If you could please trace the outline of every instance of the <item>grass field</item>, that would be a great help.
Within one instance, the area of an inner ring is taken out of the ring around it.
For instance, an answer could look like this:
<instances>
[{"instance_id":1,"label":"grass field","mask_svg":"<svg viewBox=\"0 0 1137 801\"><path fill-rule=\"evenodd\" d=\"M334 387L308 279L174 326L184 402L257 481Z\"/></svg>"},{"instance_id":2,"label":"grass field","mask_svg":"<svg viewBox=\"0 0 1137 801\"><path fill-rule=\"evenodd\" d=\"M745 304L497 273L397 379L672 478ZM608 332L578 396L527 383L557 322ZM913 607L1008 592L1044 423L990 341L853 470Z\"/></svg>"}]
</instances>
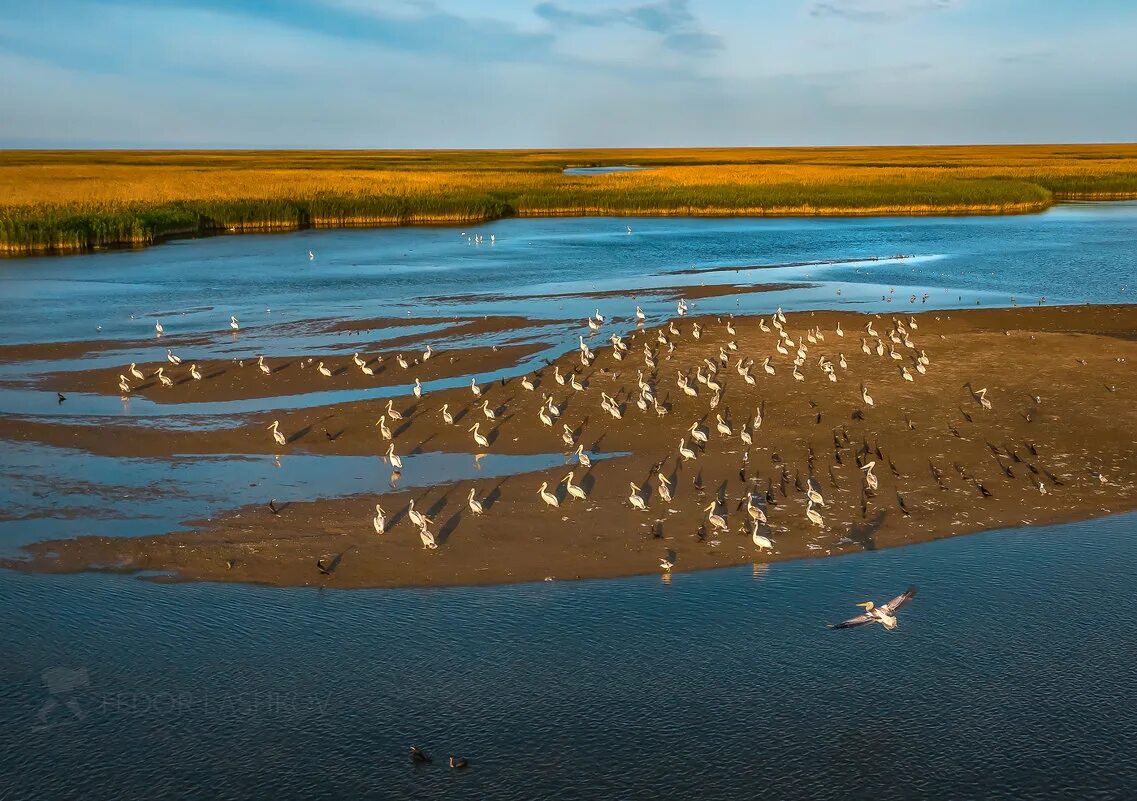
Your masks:
<instances>
[{"instance_id":1,"label":"grass field","mask_svg":"<svg viewBox=\"0 0 1137 801\"><path fill-rule=\"evenodd\" d=\"M1062 199L1137 198L1137 144L1104 145L703 149L687 150L426 151L0 151L0 252L18 255L153 243L167 237L301 228L474 222L509 216L644 215L723 216L997 214L1037 212ZM565 166L629 165L650 169L603 175L563 175Z\"/></svg>"}]
</instances>

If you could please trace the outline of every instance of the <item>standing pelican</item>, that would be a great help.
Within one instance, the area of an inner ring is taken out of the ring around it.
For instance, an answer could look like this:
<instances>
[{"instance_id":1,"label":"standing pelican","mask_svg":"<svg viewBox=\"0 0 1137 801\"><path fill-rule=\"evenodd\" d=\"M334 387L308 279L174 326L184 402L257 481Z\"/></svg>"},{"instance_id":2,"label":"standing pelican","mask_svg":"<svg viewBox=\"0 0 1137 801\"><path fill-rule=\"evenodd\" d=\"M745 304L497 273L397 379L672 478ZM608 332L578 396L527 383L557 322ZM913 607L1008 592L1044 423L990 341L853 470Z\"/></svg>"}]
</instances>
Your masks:
<instances>
[{"instance_id":1,"label":"standing pelican","mask_svg":"<svg viewBox=\"0 0 1137 801\"><path fill-rule=\"evenodd\" d=\"M471 379L470 386L472 394L476 397L481 397L482 391L478 386L476 382L476 379L472 377Z\"/></svg>"},{"instance_id":2,"label":"standing pelican","mask_svg":"<svg viewBox=\"0 0 1137 801\"><path fill-rule=\"evenodd\" d=\"M197 368L196 364L191 364L190 370L189 372L192 379L197 380L202 380L202 374Z\"/></svg>"},{"instance_id":3,"label":"standing pelican","mask_svg":"<svg viewBox=\"0 0 1137 801\"><path fill-rule=\"evenodd\" d=\"M809 521L815 525L819 526L823 526L823 519L820 513L813 509L813 501L809 500L807 503L806 516Z\"/></svg>"},{"instance_id":4,"label":"standing pelican","mask_svg":"<svg viewBox=\"0 0 1137 801\"><path fill-rule=\"evenodd\" d=\"M408 513L408 517L412 524L421 528L426 526L432 521L420 512L414 508L414 501L412 498L409 503Z\"/></svg>"},{"instance_id":5,"label":"standing pelican","mask_svg":"<svg viewBox=\"0 0 1137 801\"><path fill-rule=\"evenodd\" d=\"M421 386L420 379L416 377L414 380L414 384L413 393L415 397L421 399L423 391Z\"/></svg>"},{"instance_id":6,"label":"standing pelican","mask_svg":"<svg viewBox=\"0 0 1137 801\"><path fill-rule=\"evenodd\" d=\"M129 368L129 373L134 377L140 380L144 378L143 373L139 370L134 362L131 362Z\"/></svg>"},{"instance_id":7,"label":"standing pelican","mask_svg":"<svg viewBox=\"0 0 1137 801\"><path fill-rule=\"evenodd\" d=\"M706 432L699 428L698 427L698 423L697 421L692 424L689 430L693 440L701 443L706 444L708 440Z\"/></svg>"},{"instance_id":8,"label":"standing pelican","mask_svg":"<svg viewBox=\"0 0 1137 801\"><path fill-rule=\"evenodd\" d=\"M478 431L480 423L476 423L468 430L473 433L473 438L476 444L484 448L489 448L489 442L487 438Z\"/></svg>"},{"instance_id":9,"label":"standing pelican","mask_svg":"<svg viewBox=\"0 0 1137 801\"><path fill-rule=\"evenodd\" d=\"M587 500L587 495L583 488L578 485L574 485L572 482L574 476L574 472L568 472L570 473L561 481L566 484L566 490L569 496L575 498L582 500Z\"/></svg>"},{"instance_id":10,"label":"standing pelican","mask_svg":"<svg viewBox=\"0 0 1137 801\"><path fill-rule=\"evenodd\" d=\"M317 370L320 374L326 377L331 377L332 375L331 371L327 367L326 368L321 360L318 365Z\"/></svg>"},{"instance_id":11,"label":"standing pelican","mask_svg":"<svg viewBox=\"0 0 1137 801\"><path fill-rule=\"evenodd\" d=\"M647 506L645 500L639 493L640 487L633 482L630 482L631 492L628 499L633 508L642 511L647 511Z\"/></svg>"},{"instance_id":12,"label":"standing pelican","mask_svg":"<svg viewBox=\"0 0 1137 801\"><path fill-rule=\"evenodd\" d=\"M639 305L637 305L635 311L635 317L638 322L643 322L646 318L646 316Z\"/></svg>"},{"instance_id":13,"label":"standing pelican","mask_svg":"<svg viewBox=\"0 0 1137 801\"><path fill-rule=\"evenodd\" d=\"M173 354L171 349L167 349L167 359L171 365L177 366L181 364L182 360L181 358Z\"/></svg>"},{"instance_id":14,"label":"standing pelican","mask_svg":"<svg viewBox=\"0 0 1137 801\"><path fill-rule=\"evenodd\" d=\"M540 487L538 493L542 500L548 505L552 507L558 507L559 503L555 495L546 491L548 486L547 482L542 482Z\"/></svg>"},{"instance_id":15,"label":"standing pelican","mask_svg":"<svg viewBox=\"0 0 1137 801\"><path fill-rule=\"evenodd\" d=\"M910 587L905 592L880 606L876 606L871 600L856 605L865 608L865 613L837 624L830 624L827 628L834 629L851 628L878 622L887 630L894 630L898 624L895 613L904 605L913 599L917 592L916 587Z\"/></svg>"},{"instance_id":16,"label":"standing pelican","mask_svg":"<svg viewBox=\"0 0 1137 801\"><path fill-rule=\"evenodd\" d=\"M421 540L425 549L436 550L438 546L434 536L425 525L421 526L419 531Z\"/></svg>"},{"instance_id":17,"label":"standing pelican","mask_svg":"<svg viewBox=\"0 0 1137 801\"><path fill-rule=\"evenodd\" d=\"M659 484L658 493L661 499L666 503L670 504L672 500L670 489L670 481L661 473L658 474Z\"/></svg>"},{"instance_id":18,"label":"standing pelican","mask_svg":"<svg viewBox=\"0 0 1137 801\"><path fill-rule=\"evenodd\" d=\"M873 469L876 463L875 461L870 461L864 465L861 469L865 471L865 481L868 488L875 492L878 489L879 483L877 478L873 472Z\"/></svg>"},{"instance_id":19,"label":"standing pelican","mask_svg":"<svg viewBox=\"0 0 1137 801\"><path fill-rule=\"evenodd\" d=\"M235 331L239 329L239 323L237 318L235 315L231 315L230 320L230 328Z\"/></svg>"},{"instance_id":20,"label":"standing pelican","mask_svg":"<svg viewBox=\"0 0 1137 801\"><path fill-rule=\"evenodd\" d=\"M762 366L765 372L770 375L775 375L775 369L770 363L770 357L766 357L764 361Z\"/></svg>"},{"instance_id":21,"label":"standing pelican","mask_svg":"<svg viewBox=\"0 0 1137 801\"><path fill-rule=\"evenodd\" d=\"M394 453L394 448L393 443L391 443L386 453L386 455L392 466L397 470L401 471L403 465L400 457Z\"/></svg>"},{"instance_id":22,"label":"standing pelican","mask_svg":"<svg viewBox=\"0 0 1137 801\"><path fill-rule=\"evenodd\" d=\"M521 383L522 387L531 393L535 390L535 386L527 374L522 378Z\"/></svg>"},{"instance_id":23,"label":"standing pelican","mask_svg":"<svg viewBox=\"0 0 1137 801\"><path fill-rule=\"evenodd\" d=\"M974 393L978 401L983 409L988 410L992 410L992 403L986 398L987 388L981 388Z\"/></svg>"},{"instance_id":24,"label":"standing pelican","mask_svg":"<svg viewBox=\"0 0 1137 801\"><path fill-rule=\"evenodd\" d=\"M444 422L448 425L453 425L454 421L453 417L448 410L448 403L444 403L441 412Z\"/></svg>"},{"instance_id":25,"label":"standing pelican","mask_svg":"<svg viewBox=\"0 0 1137 801\"><path fill-rule=\"evenodd\" d=\"M479 515L483 513L483 505L475 497L475 488L471 488L468 497L468 506L472 513Z\"/></svg>"},{"instance_id":26,"label":"standing pelican","mask_svg":"<svg viewBox=\"0 0 1137 801\"><path fill-rule=\"evenodd\" d=\"M257 363L258 367L263 374L267 375L271 375L271 369L264 362L264 355L259 355Z\"/></svg>"},{"instance_id":27,"label":"standing pelican","mask_svg":"<svg viewBox=\"0 0 1137 801\"><path fill-rule=\"evenodd\" d=\"M773 543L767 536L763 535L759 532L759 522L755 520L753 527L751 537L753 544L761 550L773 550Z\"/></svg>"},{"instance_id":28,"label":"standing pelican","mask_svg":"<svg viewBox=\"0 0 1137 801\"><path fill-rule=\"evenodd\" d=\"M403 415L393 408L393 400L389 399L386 406L386 414L394 421L403 419Z\"/></svg>"},{"instance_id":29,"label":"standing pelican","mask_svg":"<svg viewBox=\"0 0 1137 801\"><path fill-rule=\"evenodd\" d=\"M861 390L862 401L869 406L874 406L874 402L872 398L869 394L866 387L862 384Z\"/></svg>"},{"instance_id":30,"label":"standing pelican","mask_svg":"<svg viewBox=\"0 0 1137 801\"><path fill-rule=\"evenodd\" d=\"M679 444L679 454L684 461L694 460L697 457L693 450L686 446L685 439L681 438Z\"/></svg>"},{"instance_id":31,"label":"standing pelican","mask_svg":"<svg viewBox=\"0 0 1137 801\"><path fill-rule=\"evenodd\" d=\"M168 376L164 375L164 368L159 367L154 375L158 378L160 383L165 387L170 387L173 385L173 381Z\"/></svg>"},{"instance_id":32,"label":"standing pelican","mask_svg":"<svg viewBox=\"0 0 1137 801\"><path fill-rule=\"evenodd\" d=\"M720 515L715 512L716 502L713 501L703 510L708 512L707 519L713 529L719 529L725 532L729 530L725 517Z\"/></svg>"},{"instance_id":33,"label":"standing pelican","mask_svg":"<svg viewBox=\"0 0 1137 801\"><path fill-rule=\"evenodd\" d=\"M274 439L278 445L286 445L286 438L279 430L279 421L274 420L268 429L272 431Z\"/></svg>"},{"instance_id":34,"label":"standing pelican","mask_svg":"<svg viewBox=\"0 0 1137 801\"><path fill-rule=\"evenodd\" d=\"M483 401L481 408L485 417L491 421L496 419L495 411L488 407L488 399Z\"/></svg>"},{"instance_id":35,"label":"standing pelican","mask_svg":"<svg viewBox=\"0 0 1137 801\"><path fill-rule=\"evenodd\" d=\"M721 415L716 414L716 429L723 437L730 437L733 432L731 426L723 419Z\"/></svg>"},{"instance_id":36,"label":"standing pelican","mask_svg":"<svg viewBox=\"0 0 1137 801\"><path fill-rule=\"evenodd\" d=\"M130 392L131 390L128 379L124 375L120 374L119 379L120 377L119 387L120 391L125 394Z\"/></svg>"},{"instance_id":37,"label":"standing pelican","mask_svg":"<svg viewBox=\"0 0 1137 801\"><path fill-rule=\"evenodd\" d=\"M156 336L161 337L164 333L164 328L160 322L156 320L155 325Z\"/></svg>"},{"instance_id":38,"label":"standing pelican","mask_svg":"<svg viewBox=\"0 0 1137 801\"><path fill-rule=\"evenodd\" d=\"M392 440L392 434L386 423L386 415L382 415L375 425L380 427L380 432L382 437L387 440Z\"/></svg>"},{"instance_id":39,"label":"standing pelican","mask_svg":"<svg viewBox=\"0 0 1137 801\"><path fill-rule=\"evenodd\" d=\"M586 468L586 469L591 467L590 457L585 452L584 454L583 444L577 446L577 448L575 452L577 457L577 463Z\"/></svg>"},{"instance_id":40,"label":"standing pelican","mask_svg":"<svg viewBox=\"0 0 1137 801\"><path fill-rule=\"evenodd\" d=\"M386 518L385 513L381 505L377 503L375 506L375 515L372 521L376 533L381 535L384 534L386 525Z\"/></svg>"}]
</instances>

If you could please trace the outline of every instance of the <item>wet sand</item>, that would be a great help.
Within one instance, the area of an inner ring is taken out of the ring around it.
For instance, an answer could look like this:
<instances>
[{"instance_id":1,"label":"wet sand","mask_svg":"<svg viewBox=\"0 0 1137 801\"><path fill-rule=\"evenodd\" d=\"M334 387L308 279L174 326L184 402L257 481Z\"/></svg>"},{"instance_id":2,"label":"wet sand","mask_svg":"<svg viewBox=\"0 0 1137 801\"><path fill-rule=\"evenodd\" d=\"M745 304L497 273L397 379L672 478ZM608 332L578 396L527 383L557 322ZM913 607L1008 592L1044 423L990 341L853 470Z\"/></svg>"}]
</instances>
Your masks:
<instances>
[{"instance_id":1,"label":"wet sand","mask_svg":"<svg viewBox=\"0 0 1137 801\"><path fill-rule=\"evenodd\" d=\"M786 328L795 343L817 327L825 340L809 343L799 382L792 377L793 355L777 354L775 332L762 333L755 318L735 318L736 336L726 333L726 319L702 319L703 337L691 338L692 319L682 319L673 355L660 348L655 388L666 415L635 407L637 371L644 369L643 344L657 350L657 326L628 338L630 355L618 362L604 341L610 326L592 340L597 359L585 369L574 351L554 362L566 376L574 368L587 388L579 393L554 381L552 366L540 371L535 393L523 390L519 379L485 384L481 400L466 387L392 401L406 418L391 426L396 453L475 450L468 427L480 420L492 453L563 453L562 421L589 453L624 455L556 470L407 491L378 486L374 495L312 501L299 492L275 514L264 505L237 509L194 524L193 532L138 538L83 537L35 544L11 567L48 571L105 570L157 571L182 580L227 580L281 585L320 584L347 587L468 584L626 575L657 571L660 557L674 562L676 571L892 546L998 527L1056 522L1137 508L1137 377L1137 311L1132 305L934 312L916 315L911 349L886 339L893 316L822 312L789 313ZM67 426L2 419L0 437L77 447L112 455L166 456L178 453L310 453L379 454L388 447L374 424L386 403L367 401L303 410L265 412L236 420L233 428L193 432L117 425ZM716 379L723 384L720 405L712 411L708 387L694 379L695 368L732 340L738 346ZM749 491L765 513L774 551L758 551L741 501ZM438 550L425 550L405 513L410 500L433 517ZM678 442L696 421L710 440L693 461L679 463ZM822 526L806 520L806 490L811 476L824 499ZM886 346L884 357L860 351L865 324L871 321ZM571 468L589 496L585 502L567 498L561 480ZM546 393L562 411L551 430L537 419ZM543 480L558 487L559 509L548 508L535 493ZM377 501L388 511L388 533L376 535L369 520ZM755 359L753 387L734 370L739 355ZM702 511L713 502L730 530L716 533ZM629 481L642 486L648 512L631 509ZM277 418L290 443L276 447L264 426ZM677 370L687 372L700 395L688 398L676 385ZM621 404L620 421L599 408L602 390ZM661 500L655 470L672 479L672 504ZM838 381L831 383L817 365L822 354L833 360ZM876 491L869 488L859 464L875 460ZM486 509L477 517L465 505L471 487ZM923 348L930 360L926 376L916 372L914 358ZM457 424L447 427L438 411L447 402ZM732 426L729 438L716 431L716 413ZM984 387L992 409L983 409L974 391ZM746 448L737 432L747 425L754 445ZM491 424L479 406L482 399L497 413ZM895 317L907 325L910 308L898 306ZM776 370L770 377L760 367L767 355ZM874 399L871 407L861 399L862 383ZM764 419L755 431L751 420L759 408ZM319 573L315 560L323 559L331 575ZM901 379L902 364L915 380Z\"/></svg>"}]
</instances>

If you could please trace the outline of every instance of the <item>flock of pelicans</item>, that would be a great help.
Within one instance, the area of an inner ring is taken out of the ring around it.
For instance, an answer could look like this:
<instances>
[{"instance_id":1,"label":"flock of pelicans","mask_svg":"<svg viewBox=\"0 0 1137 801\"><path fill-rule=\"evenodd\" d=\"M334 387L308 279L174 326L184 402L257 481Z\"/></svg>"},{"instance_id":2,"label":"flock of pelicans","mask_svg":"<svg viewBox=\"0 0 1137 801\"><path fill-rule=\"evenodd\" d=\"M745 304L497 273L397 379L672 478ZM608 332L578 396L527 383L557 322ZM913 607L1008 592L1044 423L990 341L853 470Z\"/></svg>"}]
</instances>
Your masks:
<instances>
[{"instance_id":1,"label":"flock of pelicans","mask_svg":"<svg viewBox=\"0 0 1137 801\"><path fill-rule=\"evenodd\" d=\"M737 428L718 413L726 371L733 370L746 385L756 385L755 365L767 376L774 376L777 369L768 355L760 362L738 354L733 321L728 320L724 326L731 339L719 348L717 358L705 358L691 371L676 370L676 386L686 396L706 399L715 421L715 431L723 440L736 437L744 446L744 465L755 436L763 422L762 407ZM664 416L671 410L656 397L660 358L670 360L683 333L674 318L652 336L645 328L646 314L636 305L633 339L645 333L634 405L643 412ZM804 381L807 364L813 363L828 382L836 382L849 367L844 355L810 357L810 347L826 341L820 328L811 328L795 339L788 331L786 315L779 307L767 323L763 317L757 327L764 333L776 332L774 353L792 359L791 374L795 381ZM894 318L891 327L881 335L869 321L859 339L862 352L895 361L899 378L907 382L926 372L931 359L911 341L918 322L912 317L906 322ZM752 492L746 494L744 508L752 543L760 550L773 550L765 509ZM842 628L878 621L887 629L896 627L895 611L915 594L914 589L878 607L866 601L864 614L836 626ZM374 425L388 444L383 456L391 465L393 484L403 469L390 426L405 417L389 399L383 414ZM696 419L677 442L677 461L693 461L709 442L710 434ZM822 527L825 502L820 483L811 475L802 489L806 495L805 518L815 526ZM405 513L426 549L438 549L438 540L431 529L435 522L415 506L412 498ZM483 414L487 425L492 425L504 409L491 407L474 377L469 385L473 400L467 412ZM590 458L568 424L561 424L560 438L580 469L591 468ZM730 531L726 511L720 512L717 498L701 510L712 533ZM562 408L545 393L536 417L544 427L556 430ZM586 391L575 369L564 375L559 364L553 366L553 379L558 386L578 392ZM574 483L575 469L557 483L565 485L564 500L588 500L586 488ZM635 358L630 346L620 333L610 335L611 356L618 361ZM627 409L605 392L600 392L600 410L619 421ZM632 510L648 511L649 503L640 486L631 481L627 502ZM666 504L672 504L671 480L656 468L656 496ZM545 481L535 490L540 503L556 509L563 502ZM371 524L377 534L386 533L389 513L377 502ZM876 490L875 462L857 458L867 488ZM145 380L145 375L132 362L118 385L123 394L131 392L130 378ZM491 446L478 421L467 429L475 445L483 451ZM598 358L583 336L579 335L579 360L585 368ZM465 502L472 515L483 515L485 506L472 487ZM585 321L591 337L600 330L605 320L599 309ZM268 428L275 443L284 446L288 440L275 419ZM445 425L456 424L448 402L437 411ZM973 392L976 402L984 409L992 408L984 388ZM163 386L173 385L164 365L153 374ZM519 381L526 392L536 392L538 384L528 374ZM867 407L875 403L866 385L859 385L859 396ZM366 375L374 372L357 352L352 361ZM697 342L705 331L696 320L687 332ZM167 360L172 368L182 365L182 359L167 348ZM266 376L273 373L262 355L255 363ZM676 309L679 319L688 315L687 303L680 299ZM421 354L421 363L430 360L436 351L429 344ZM663 557L658 566L667 574L674 567L673 561ZM190 365L188 374L194 381L203 378L195 363ZM424 391L418 377L414 379L413 394L421 399ZM320 361L315 370L330 379L332 371ZM838 322L833 333L838 340L845 340L846 333ZM400 353L395 360L403 370L412 366ZM230 329L239 330L238 318L230 317ZM159 338L165 333L161 322L154 323ZM322 561L316 565L325 575L329 571Z\"/></svg>"}]
</instances>

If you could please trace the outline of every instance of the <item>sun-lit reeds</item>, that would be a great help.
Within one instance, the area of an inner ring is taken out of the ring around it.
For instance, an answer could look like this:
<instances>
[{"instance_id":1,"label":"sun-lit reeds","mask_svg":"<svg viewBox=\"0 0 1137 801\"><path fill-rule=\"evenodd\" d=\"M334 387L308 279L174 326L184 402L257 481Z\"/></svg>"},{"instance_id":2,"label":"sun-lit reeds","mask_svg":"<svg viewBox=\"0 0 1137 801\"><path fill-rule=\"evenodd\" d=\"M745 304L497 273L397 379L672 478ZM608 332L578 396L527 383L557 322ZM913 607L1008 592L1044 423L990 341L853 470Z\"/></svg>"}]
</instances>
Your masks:
<instances>
[{"instance_id":1,"label":"sun-lit reeds","mask_svg":"<svg viewBox=\"0 0 1137 801\"><path fill-rule=\"evenodd\" d=\"M172 236L317 227L473 222L517 215L755 215L991 214L1041 211L1057 199L1137 198L1137 145L1032 146L521 151L13 151L0 152L0 252L18 254L146 244ZM603 175L563 175L565 166L638 164L648 169Z\"/></svg>"}]
</instances>

